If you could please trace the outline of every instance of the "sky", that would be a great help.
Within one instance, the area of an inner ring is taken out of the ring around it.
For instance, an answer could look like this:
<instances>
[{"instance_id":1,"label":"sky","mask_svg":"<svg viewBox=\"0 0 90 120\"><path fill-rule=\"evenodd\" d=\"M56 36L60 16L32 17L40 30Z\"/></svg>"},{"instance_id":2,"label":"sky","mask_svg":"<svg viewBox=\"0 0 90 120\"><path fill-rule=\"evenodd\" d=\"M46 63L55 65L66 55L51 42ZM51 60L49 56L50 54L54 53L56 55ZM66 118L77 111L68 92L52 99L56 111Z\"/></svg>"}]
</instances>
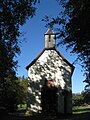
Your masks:
<instances>
[{"instance_id":1,"label":"sky","mask_svg":"<svg viewBox=\"0 0 90 120\"><path fill-rule=\"evenodd\" d=\"M18 66L17 72L17 76L21 77L22 76L28 77L28 73L25 67L42 51L44 47L44 35L48 28L45 27L46 23L42 21L42 20L46 14L47 15L51 17L56 17L61 9L61 8L57 1L55 0L41 0L40 4L37 4L36 7L37 7L36 14L32 19L30 18L24 25L20 27L20 31L22 32L22 37L19 39L22 39L22 43L20 44L21 54L17 57L19 68ZM82 68L81 69L80 65L76 64L75 67L75 69L72 78L72 92L75 93L79 93L83 91L84 89L85 83L84 85L83 80L86 78L83 76L83 72L81 72ZM66 59L72 64L76 57L76 55L71 55L70 52L65 50L65 46L59 46L57 49L65 58Z\"/></svg>"}]
</instances>

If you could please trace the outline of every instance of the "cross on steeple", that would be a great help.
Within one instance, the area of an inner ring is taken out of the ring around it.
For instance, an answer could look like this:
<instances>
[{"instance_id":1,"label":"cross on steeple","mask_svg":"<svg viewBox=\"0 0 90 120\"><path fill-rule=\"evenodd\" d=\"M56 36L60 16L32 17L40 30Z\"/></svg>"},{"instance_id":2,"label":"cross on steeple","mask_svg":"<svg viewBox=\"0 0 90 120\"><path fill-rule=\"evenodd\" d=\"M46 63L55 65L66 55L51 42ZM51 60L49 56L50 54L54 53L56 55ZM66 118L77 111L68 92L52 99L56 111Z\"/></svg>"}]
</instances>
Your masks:
<instances>
[{"instance_id":1,"label":"cross on steeple","mask_svg":"<svg viewBox=\"0 0 90 120\"><path fill-rule=\"evenodd\" d=\"M52 16L50 16L49 19L48 27L49 29L53 29L52 18Z\"/></svg>"}]
</instances>

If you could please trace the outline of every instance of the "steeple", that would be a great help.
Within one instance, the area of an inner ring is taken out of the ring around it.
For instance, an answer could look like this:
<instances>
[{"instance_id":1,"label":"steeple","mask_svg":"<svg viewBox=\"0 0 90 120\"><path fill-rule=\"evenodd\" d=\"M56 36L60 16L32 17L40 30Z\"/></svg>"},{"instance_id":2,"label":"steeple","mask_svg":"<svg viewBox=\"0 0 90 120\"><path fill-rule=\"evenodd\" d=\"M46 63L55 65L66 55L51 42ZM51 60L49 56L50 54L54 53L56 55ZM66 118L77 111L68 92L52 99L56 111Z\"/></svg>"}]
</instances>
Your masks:
<instances>
[{"instance_id":1,"label":"steeple","mask_svg":"<svg viewBox=\"0 0 90 120\"><path fill-rule=\"evenodd\" d=\"M56 36L54 32L50 29L49 28L45 34L45 48L55 48L55 42Z\"/></svg>"}]
</instances>

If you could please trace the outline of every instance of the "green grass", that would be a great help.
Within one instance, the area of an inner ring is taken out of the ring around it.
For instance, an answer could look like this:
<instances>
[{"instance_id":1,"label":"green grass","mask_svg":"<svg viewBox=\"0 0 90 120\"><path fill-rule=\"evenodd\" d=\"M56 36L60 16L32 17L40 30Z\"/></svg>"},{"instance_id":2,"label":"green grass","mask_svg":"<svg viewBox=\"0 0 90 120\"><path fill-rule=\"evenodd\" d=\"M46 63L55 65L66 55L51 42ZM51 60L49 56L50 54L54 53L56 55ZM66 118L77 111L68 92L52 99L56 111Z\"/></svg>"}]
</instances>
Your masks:
<instances>
[{"instance_id":1,"label":"green grass","mask_svg":"<svg viewBox=\"0 0 90 120\"><path fill-rule=\"evenodd\" d=\"M18 110L25 110L27 108L27 104L19 104L18 106L17 104Z\"/></svg>"},{"instance_id":2,"label":"green grass","mask_svg":"<svg viewBox=\"0 0 90 120\"><path fill-rule=\"evenodd\" d=\"M10 115L4 116L6 115L2 116L2 119L0 116L0 120L90 120L90 106L81 106L77 107L79 106L73 107L73 114L71 115L52 115L48 114L50 115L42 114L28 115L26 116L25 112L26 113L25 109L26 105L23 105L22 108L19 106L17 107L19 108L18 112Z\"/></svg>"},{"instance_id":3,"label":"green grass","mask_svg":"<svg viewBox=\"0 0 90 120\"><path fill-rule=\"evenodd\" d=\"M90 106L77 106L73 107L73 114L80 114L90 112Z\"/></svg>"}]
</instances>

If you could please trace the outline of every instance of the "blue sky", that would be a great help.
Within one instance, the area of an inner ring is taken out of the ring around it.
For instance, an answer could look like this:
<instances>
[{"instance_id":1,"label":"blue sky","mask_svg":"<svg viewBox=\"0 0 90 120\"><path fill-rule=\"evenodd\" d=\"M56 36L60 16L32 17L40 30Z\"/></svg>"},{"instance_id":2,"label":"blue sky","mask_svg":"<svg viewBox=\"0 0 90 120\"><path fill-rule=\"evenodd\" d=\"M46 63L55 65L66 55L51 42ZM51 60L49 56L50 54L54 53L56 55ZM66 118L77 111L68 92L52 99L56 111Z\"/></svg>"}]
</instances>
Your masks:
<instances>
[{"instance_id":1,"label":"blue sky","mask_svg":"<svg viewBox=\"0 0 90 120\"><path fill-rule=\"evenodd\" d=\"M45 26L46 23L42 21L41 21L44 17L46 15L54 17L57 16L61 8L58 4L56 0L41 0L40 4L37 5L36 8L37 6L36 15L31 19L27 20L27 21L21 28L20 26L20 30L23 34L23 36L21 38L23 41L21 45L20 44L21 52L20 56L17 57L18 61L18 65L21 67L18 67L17 74L17 76L23 76L28 77L27 70L25 68L43 49L44 47L44 34L47 30L47 28ZM83 72L82 74L81 69L82 69L79 64L75 65L75 70L72 77L72 91L75 93L82 92L80 91L84 90L84 88L85 84L82 82L84 79ZM65 50L65 46L60 46L57 48L62 55L72 64L76 57L76 55L70 55L69 51L67 51Z\"/></svg>"}]
</instances>

